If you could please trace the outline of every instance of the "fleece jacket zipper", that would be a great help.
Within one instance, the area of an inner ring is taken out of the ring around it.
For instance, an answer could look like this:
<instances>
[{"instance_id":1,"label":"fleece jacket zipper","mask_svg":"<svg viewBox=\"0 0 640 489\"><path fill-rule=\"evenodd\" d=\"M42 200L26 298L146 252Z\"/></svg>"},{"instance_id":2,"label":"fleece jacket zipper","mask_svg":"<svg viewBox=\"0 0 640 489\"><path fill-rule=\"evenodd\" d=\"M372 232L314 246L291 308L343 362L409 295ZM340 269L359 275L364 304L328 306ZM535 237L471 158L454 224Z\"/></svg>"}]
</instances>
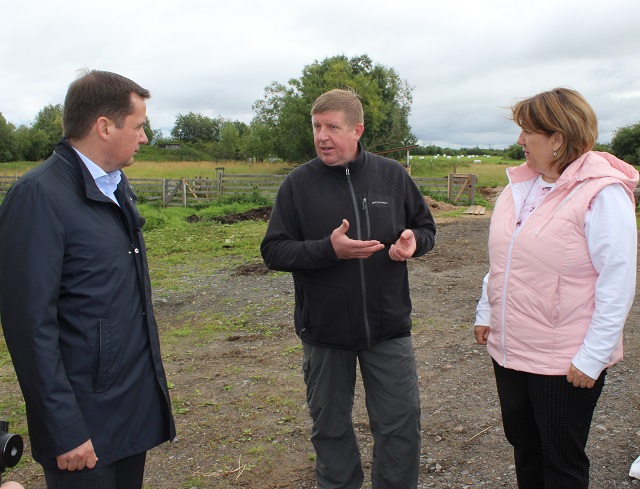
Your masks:
<instances>
[{"instance_id":1,"label":"fleece jacket zipper","mask_svg":"<svg viewBox=\"0 0 640 489\"><path fill-rule=\"evenodd\" d=\"M358 259L359 265L361 287L363 311L363 319L365 326L367 344L369 348L371 345L371 332L368 317L366 288L364 266L364 259ZM352 200L353 207L355 212L356 224L357 239L362 241L362 227L360 219L359 210L355 193L348 168L346 168L346 176Z\"/></svg>"}]
</instances>

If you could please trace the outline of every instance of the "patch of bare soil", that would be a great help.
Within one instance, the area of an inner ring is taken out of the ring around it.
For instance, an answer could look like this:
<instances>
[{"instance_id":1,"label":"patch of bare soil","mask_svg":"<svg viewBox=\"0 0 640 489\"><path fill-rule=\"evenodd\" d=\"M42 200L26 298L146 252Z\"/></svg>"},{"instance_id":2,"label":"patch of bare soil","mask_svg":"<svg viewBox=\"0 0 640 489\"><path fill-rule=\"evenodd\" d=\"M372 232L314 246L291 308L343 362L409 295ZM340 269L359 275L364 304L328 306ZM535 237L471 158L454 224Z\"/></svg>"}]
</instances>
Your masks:
<instances>
[{"instance_id":1,"label":"patch of bare soil","mask_svg":"<svg viewBox=\"0 0 640 489\"><path fill-rule=\"evenodd\" d=\"M207 220L225 224L232 224L248 220L264 221L266 222L269 220L271 212L271 206L265 206L260 208L252 209L246 212L229 214L224 216L209 218ZM191 223L199 222L203 219L194 214L186 218L187 221Z\"/></svg>"},{"instance_id":2,"label":"patch of bare soil","mask_svg":"<svg viewBox=\"0 0 640 489\"><path fill-rule=\"evenodd\" d=\"M292 324L293 288L290 274L268 272L260 262L194 280L193 294L158 301L156 305L167 373L170 382L178 435L175 442L158 447L149 453L145 479L147 488L201 488L306 489L315 487L313 451L309 439L310 427L301 368L301 349ZM482 279L487 270L487 242L490 214L439 220L439 208L431 207L438 225L436 248L425 256L410 261L410 278L414 308L414 344L421 389L423 445L419 488L516 488L512 451L504 437L490 358L483 346L475 345L472 329ZM628 478L629 465L640 453L640 307L636 299L626 326L625 341L626 359L612 368L594 417L588 448L591 464L592 489L639 487L639 481ZM373 445L359 379L353 416L366 473L370 470ZM202 317L224 318L229 333L208 336L179 334L180 328L198 324ZM27 463L11 475L31 488L44 488L41 471L35 463ZM368 473L364 487L371 487Z\"/></svg>"},{"instance_id":3,"label":"patch of bare soil","mask_svg":"<svg viewBox=\"0 0 640 489\"><path fill-rule=\"evenodd\" d=\"M432 213L435 214L439 212L448 211L452 211L458 209L456 205L444 202L438 201L429 196L425 196L425 201L429 207Z\"/></svg>"}]
</instances>

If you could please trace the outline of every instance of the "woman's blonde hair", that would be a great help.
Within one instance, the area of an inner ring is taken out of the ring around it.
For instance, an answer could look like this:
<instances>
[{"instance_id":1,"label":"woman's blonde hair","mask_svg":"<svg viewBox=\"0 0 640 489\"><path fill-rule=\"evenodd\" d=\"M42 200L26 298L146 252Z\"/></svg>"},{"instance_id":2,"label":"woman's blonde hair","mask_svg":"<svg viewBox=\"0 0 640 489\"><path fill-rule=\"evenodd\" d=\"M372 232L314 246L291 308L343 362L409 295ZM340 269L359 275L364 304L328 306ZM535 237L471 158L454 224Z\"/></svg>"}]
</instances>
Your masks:
<instances>
[{"instance_id":1,"label":"woman's blonde hair","mask_svg":"<svg viewBox=\"0 0 640 489\"><path fill-rule=\"evenodd\" d=\"M598 133L597 126L597 119L594 111L581 94L574 90L566 88L555 88L518 102L512 108L512 118L515 123L526 131L544 134L550 136L557 132L563 136L562 144L558 150L553 164L560 174L578 157L592 149L597 140Z\"/></svg>"}]
</instances>

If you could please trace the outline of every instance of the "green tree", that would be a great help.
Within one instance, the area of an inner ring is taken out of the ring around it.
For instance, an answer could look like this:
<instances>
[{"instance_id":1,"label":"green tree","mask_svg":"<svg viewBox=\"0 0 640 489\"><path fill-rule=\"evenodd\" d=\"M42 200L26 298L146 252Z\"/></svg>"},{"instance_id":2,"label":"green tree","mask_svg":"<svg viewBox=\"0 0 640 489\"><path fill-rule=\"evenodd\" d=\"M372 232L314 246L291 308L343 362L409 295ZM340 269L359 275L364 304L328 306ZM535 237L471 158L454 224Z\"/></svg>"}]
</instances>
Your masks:
<instances>
[{"instance_id":1,"label":"green tree","mask_svg":"<svg viewBox=\"0 0 640 489\"><path fill-rule=\"evenodd\" d=\"M232 121L231 122L237 130L238 132L239 137L243 137L244 136L250 132L250 126L243 122L237 121Z\"/></svg>"},{"instance_id":2,"label":"green tree","mask_svg":"<svg viewBox=\"0 0 640 489\"><path fill-rule=\"evenodd\" d=\"M505 155L508 159L515 160L525 160L525 155L522 146L515 144L510 145L505 151Z\"/></svg>"},{"instance_id":3,"label":"green tree","mask_svg":"<svg viewBox=\"0 0 640 489\"><path fill-rule=\"evenodd\" d=\"M220 140L218 144L220 156L225 159L236 159L239 145L240 133L237 127L231 122L226 122L221 129L221 133Z\"/></svg>"},{"instance_id":4,"label":"green tree","mask_svg":"<svg viewBox=\"0 0 640 489\"><path fill-rule=\"evenodd\" d=\"M417 139L412 135L408 119L411 108L413 88L399 76L395 70L373 62L366 54L349 58L343 55L337 55L304 67L301 78L289 80L287 85L275 82L266 87L263 98L255 102L253 108L256 113L252 125L265 126L269 130L262 135L268 138L262 142L271 155L290 161L306 161L315 155L312 130L309 112L314 100L324 92L335 88L352 89L359 95L365 112L365 131L361 140L366 150L375 151L414 143Z\"/></svg>"},{"instance_id":5,"label":"green tree","mask_svg":"<svg viewBox=\"0 0 640 489\"><path fill-rule=\"evenodd\" d=\"M0 115L0 162L7 162L17 160L15 134L15 126L12 124L7 122L1 112Z\"/></svg>"},{"instance_id":6,"label":"green tree","mask_svg":"<svg viewBox=\"0 0 640 489\"><path fill-rule=\"evenodd\" d=\"M412 149L411 152L412 155L430 155L443 154L444 152L443 148L433 145L429 145L427 146L421 146L417 148Z\"/></svg>"},{"instance_id":7,"label":"green tree","mask_svg":"<svg viewBox=\"0 0 640 489\"><path fill-rule=\"evenodd\" d=\"M602 143L595 143L593 149L593 151L610 152L612 151L611 148L610 144Z\"/></svg>"},{"instance_id":8,"label":"green tree","mask_svg":"<svg viewBox=\"0 0 640 489\"><path fill-rule=\"evenodd\" d=\"M15 132L15 145L16 151L15 155L17 159L29 161L39 161L51 155L52 149L49 134L45 131L34 126L29 127L25 125L20 125Z\"/></svg>"},{"instance_id":9,"label":"green tree","mask_svg":"<svg viewBox=\"0 0 640 489\"><path fill-rule=\"evenodd\" d=\"M30 146L28 160L33 161L44 159L51 155L55 146L60 139L63 133L62 114L63 116L63 104L57 104L55 105L49 104L39 111L31 128L31 132L33 139Z\"/></svg>"},{"instance_id":10,"label":"green tree","mask_svg":"<svg viewBox=\"0 0 640 489\"><path fill-rule=\"evenodd\" d=\"M241 153L247 158L253 158L257 161L262 161L266 159L273 153L271 148L269 130L268 125L260 124L254 121L250 125L248 131L241 136L240 147L241 145Z\"/></svg>"},{"instance_id":11,"label":"green tree","mask_svg":"<svg viewBox=\"0 0 640 489\"><path fill-rule=\"evenodd\" d=\"M189 112L187 115L179 114L176 118L175 124L171 131L171 136L177 140L194 143L199 142L212 142L219 141L221 128L224 121L220 118L216 119L212 119L206 116Z\"/></svg>"},{"instance_id":12,"label":"green tree","mask_svg":"<svg viewBox=\"0 0 640 489\"><path fill-rule=\"evenodd\" d=\"M148 140L148 144L153 144L156 139L158 135L158 131L154 131L152 128L150 121L148 117L146 117L143 127L146 136Z\"/></svg>"},{"instance_id":13,"label":"green tree","mask_svg":"<svg viewBox=\"0 0 640 489\"><path fill-rule=\"evenodd\" d=\"M631 164L636 165L640 165L640 123L619 128L614 132L610 146L613 153L619 158Z\"/></svg>"}]
</instances>

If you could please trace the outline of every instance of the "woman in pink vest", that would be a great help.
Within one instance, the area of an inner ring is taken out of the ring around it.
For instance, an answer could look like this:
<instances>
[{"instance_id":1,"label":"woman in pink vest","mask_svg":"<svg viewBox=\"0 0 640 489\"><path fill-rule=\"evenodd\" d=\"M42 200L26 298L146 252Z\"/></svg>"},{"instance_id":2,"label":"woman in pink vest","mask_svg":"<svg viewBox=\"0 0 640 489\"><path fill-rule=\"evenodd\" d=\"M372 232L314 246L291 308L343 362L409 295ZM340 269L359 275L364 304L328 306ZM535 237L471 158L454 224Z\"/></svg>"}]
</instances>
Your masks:
<instances>
[{"instance_id":1,"label":"woman in pink vest","mask_svg":"<svg viewBox=\"0 0 640 489\"><path fill-rule=\"evenodd\" d=\"M522 130L517 142L524 148L526 163L506 171L510 182L497 201L491 221L489 240L490 269L484 280L482 297L478 303L475 326L476 342L486 344L493 361L506 438L513 445L519 489L587 488L589 483L589 462L585 449L593 413L603 387L607 367L622 359L622 330L633 300L636 276L637 234L633 190L638 182L638 172L630 165L609 154L591 151L597 139L597 121L593 110L580 94L572 90L558 88L518 102L512 109L513 120Z\"/></svg>"}]
</instances>

